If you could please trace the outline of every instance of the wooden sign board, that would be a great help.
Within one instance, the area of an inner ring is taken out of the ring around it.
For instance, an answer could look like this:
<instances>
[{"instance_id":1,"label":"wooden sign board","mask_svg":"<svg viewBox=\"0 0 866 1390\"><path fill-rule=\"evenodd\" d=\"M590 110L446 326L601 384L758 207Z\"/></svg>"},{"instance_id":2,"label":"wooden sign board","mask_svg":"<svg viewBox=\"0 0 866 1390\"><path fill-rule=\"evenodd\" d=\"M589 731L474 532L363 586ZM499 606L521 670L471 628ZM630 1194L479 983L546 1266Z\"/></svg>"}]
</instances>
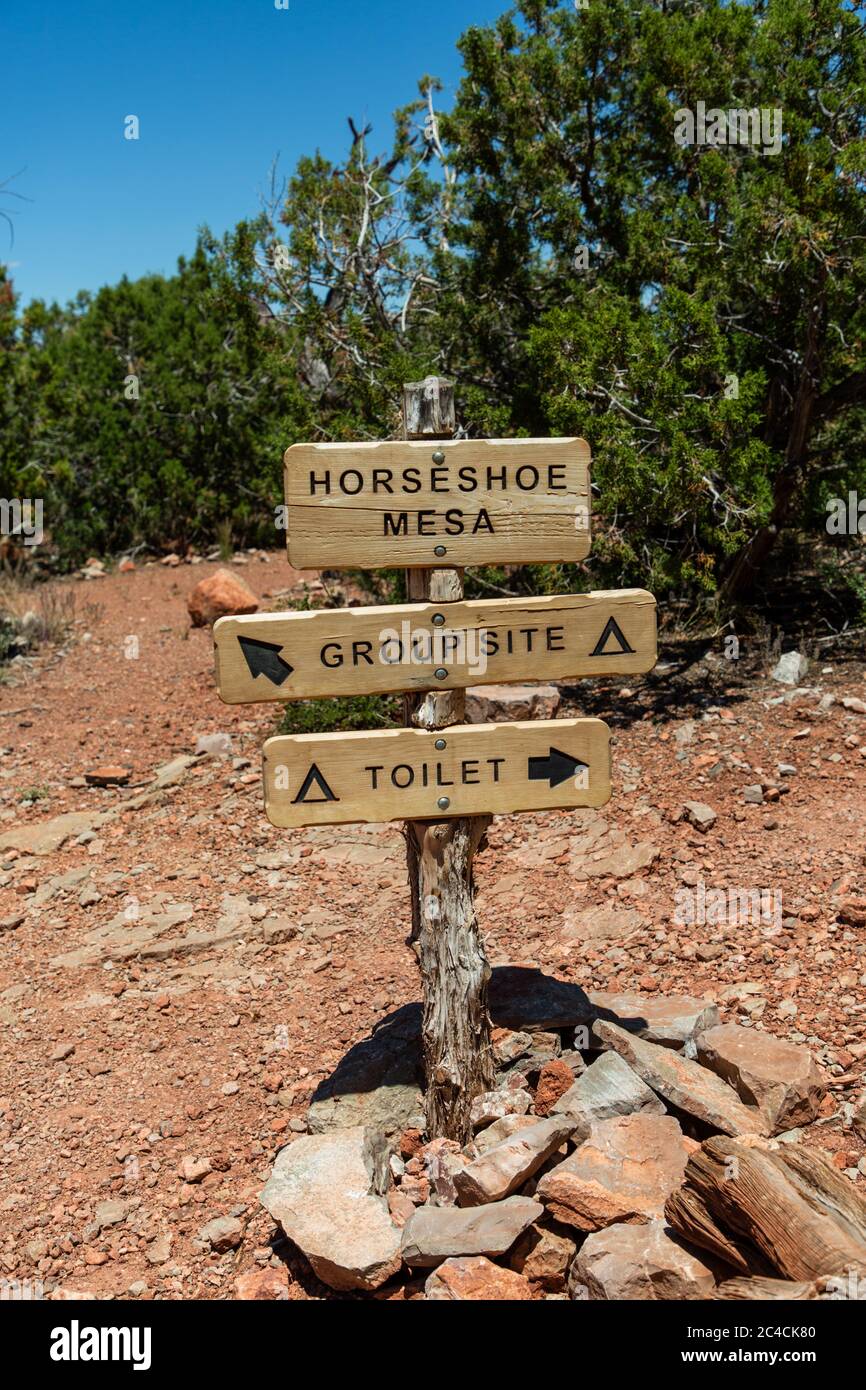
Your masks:
<instances>
[{"instance_id":1,"label":"wooden sign board","mask_svg":"<svg viewBox=\"0 0 866 1390\"><path fill-rule=\"evenodd\" d=\"M295 444L285 454L285 487L289 561L296 568L358 567L366 569L504 564L520 562L580 561L590 550L590 449L582 438L539 439L382 442L343 444Z\"/></svg>"},{"instance_id":2,"label":"wooden sign board","mask_svg":"<svg viewBox=\"0 0 866 1390\"><path fill-rule=\"evenodd\" d=\"M656 605L652 594L638 589L556 597L354 608L219 618L213 629L219 694L226 704L461 687L478 684L641 673L652 669L656 660Z\"/></svg>"},{"instance_id":3,"label":"wooden sign board","mask_svg":"<svg viewBox=\"0 0 866 1390\"><path fill-rule=\"evenodd\" d=\"M610 730L598 719L558 720L452 726L436 733L413 729L341 734L277 736L265 741L263 753L266 812L271 823L279 827L418 819L440 820L451 817L541 809L601 806L610 799Z\"/></svg>"}]
</instances>

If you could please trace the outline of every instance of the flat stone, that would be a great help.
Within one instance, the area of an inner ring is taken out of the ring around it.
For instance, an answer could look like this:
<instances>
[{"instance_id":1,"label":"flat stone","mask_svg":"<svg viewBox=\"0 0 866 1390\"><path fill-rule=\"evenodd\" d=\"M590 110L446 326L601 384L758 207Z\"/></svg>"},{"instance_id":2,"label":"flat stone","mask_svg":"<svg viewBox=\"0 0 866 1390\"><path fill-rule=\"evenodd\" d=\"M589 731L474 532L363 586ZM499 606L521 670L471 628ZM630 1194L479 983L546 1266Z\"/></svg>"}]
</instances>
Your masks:
<instances>
[{"instance_id":1,"label":"flat stone","mask_svg":"<svg viewBox=\"0 0 866 1390\"><path fill-rule=\"evenodd\" d=\"M767 1121L758 1109L745 1107L731 1088L712 1072L669 1048L659 1046L632 1035L610 1022L598 1020L593 1030L605 1046L617 1052L639 1075L664 1100L708 1126L713 1132L731 1135L766 1133Z\"/></svg>"},{"instance_id":2,"label":"flat stone","mask_svg":"<svg viewBox=\"0 0 866 1390\"><path fill-rule=\"evenodd\" d=\"M479 1255L499 1256L508 1251L520 1235L535 1221L543 1215L543 1206L529 1198L514 1196L490 1206L468 1208L424 1206L416 1209L404 1227L402 1241L402 1258L409 1267L432 1267L451 1257Z\"/></svg>"},{"instance_id":3,"label":"flat stone","mask_svg":"<svg viewBox=\"0 0 866 1390\"><path fill-rule=\"evenodd\" d=\"M673 1049L680 1050L700 1033L719 1024L720 1016L717 1006L689 996L649 996L634 994L599 991L590 993L589 998L593 1007L593 1024L595 1018L604 1019L651 1042Z\"/></svg>"},{"instance_id":4,"label":"flat stone","mask_svg":"<svg viewBox=\"0 0 866 1390\"><path fill-rule=\"evenodd\" d=\"M540 1122L514 1134L470 1163L455 1174L454 1180L460 1207L475 1206L498 1201L507 1197L531 1177L574 1131L575 1123L571 1118L560 1115Z\"/></svg>"},{"instance_id":5,"label":"flat stone","mask_svg":"<svg viewBox=\"0 0 866 1390\"><path fill-rule=\"evenodd\" d=\"M425 1286L425 1299L432 1301L527 1301L533 1298L530 1283L517 1273L494 1264L483 1256L448 1259L428 1277Z\"/></svg>"},{"instance_id":6,"label":"flat stone","mask_svg":"<svg viewBox=\"0 0 866 1390\"><path fill-rule=\"evenodd\" d=\"M712 1272L699 1257L671 1238L662 1220L640 1225L617 1224L588 1235L575 1259L569 1283L574 1297L576 1289L582 1286L591 1300L695 1300L711 1298L715 1283Z\"/></svg>"},{"instance_id":7,"label":"flat stone","mask_svg":"<svg viewBox=\"0 0 866 1390\"><path fill-rule=\"evenodd\" d=\"M705 803L694 801L684 802L684 809L686 817L689 823L705 834L717 822L717 814L710 806Z\"/></svg>"},{"instance_id":8,"label":"flat stone","mask_svg":"<svg viewBox=\"0 0 866 1390\"><path fill-rule=\"evenodd\" d=\"M561 934L566 940L595 941L620 940L642 926L645 920L642 913L632 908L604 907L596 907L575 911L569 911L564 916Z\"/></svg>"},{"instance_id":9,"label":"flat stone","mask_svg":"<svg viewBox=\"0 0 866 1390\"><path fill-rule=\"evenodd\" d=\"M538 1122L537 1117L529 1114L509 1114L498 1119L486 1127L481 1129L475 1134L472 1142L479 1153L485 1153L516 1133L521 1130L535 1126Z\"/></svg>"},{"instance_id":10,"label":"flat stone","mask_svg":"<svg viewBox=\"0 0 866 1390\"><path fill-rule=\"evenodd\" d=\"M467 723L506 722L510 720L553 719L560 705L560 692L555 685L514 685L492 684L466 688L465 697L465 718Z\"/></svg>"},{"instance_id":11,"label":"flat stone","mask_svg":"<svg viewBox=\"0 0 866 1390\"><path fill-rule=\"evenodd\" d=\"M411 1118L423 1112L423 1101L418 1082L421 1063L420 1040L421 1009L418 1004L410 1004L401 1008L382 1022L371 1035L351 1048L331 1075L320 1083L312 1098L307 1117L311 1133L325 1133L331 1130L363 1125L391 1137L406 1129Z\"/></svg>"},{"instance_id":12,"label":"flat stone","mask_svg":"<svg viewBox=\"0 0 866 1390\"><path fill-rule=\"evenodd\" d=\"M262 1203L290 1238L305 1254L318 1278L335 1290L376 1289L398 1271L401 1261L399 1228L392 1222L384 1195L387 1178L388 1149L383 1139L359 1126L303 1136L281 1150L261 1196Z\"/></svg>"},{"instance_id":13,"label":"flat stone","mask_svg":"<svg viewBox=\"0 0 866 1390\"><path fill-rule=\"evenodd\" d=\"M731 1084L744 1104L758 1107L766 1118L769 1133L775 1134L812 1121L817 1118L826 1089L820 1073L807 1048L751 1028L747 1029L734 1024L725 1024L709 1029L697 1038L697 1056L700 1063Z\"/></svg>"},{"instance_id":14,"label":"flat stone","mask_svg":"<svg viewBox=\"0 0 866 1390\"><path fill-rule=\"evenodd\" d=\"M125 785L131 777L131 769L120 765L106 764L88 771L84 773L85 781L88 785L104 787L116 785Z\"/></svg>"},{"instance_id":15,"label":"flat stone","mask_svg":"<svg viewBox=\"0 0 866 1390\"><path fill-rule=\"evenodd\" d=\"M600 1121L591 1131L589 1136L568 1159L543 1175L538 1184L536 1194L557 1221L591 1232L617 1222L643 1222L654 1217L661 1219L668 1196L681 1185L690 1149L675 1118L644 1112Z\"/></svg>"},{"instance_id":16,"label":"flat stone","mask_svg":"<svg viewBox=\"0 0 866 1390\"><path fill-rule=\"evenodd\" d=\"M665 1114L664 1105L657 1095L616 1052L606 1052L597 1058L553 1106L553 1114L560 1113L592 1125L609 1118L645 1111L657 1114Z\"/></svg>"}]
</instances>

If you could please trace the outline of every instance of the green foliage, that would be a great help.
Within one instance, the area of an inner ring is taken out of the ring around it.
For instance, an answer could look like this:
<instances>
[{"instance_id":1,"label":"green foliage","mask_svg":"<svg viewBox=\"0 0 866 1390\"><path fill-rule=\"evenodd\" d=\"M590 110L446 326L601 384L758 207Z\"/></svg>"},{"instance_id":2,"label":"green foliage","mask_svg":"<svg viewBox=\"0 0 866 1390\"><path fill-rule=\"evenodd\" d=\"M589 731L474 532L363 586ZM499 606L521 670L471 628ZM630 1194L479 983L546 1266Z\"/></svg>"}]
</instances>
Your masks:
<instances>
[{"instance_id":1,"label":"green foliage","mask_svg":"<svg viewBox=\"0 0 866 1390\"><path fill-rule=\"evenodd\" d=\"M396 727L401 724L402 700L396 696L361 696L328 698L292 702L285 706L277 732L283 734L322 733Z\"/></svg>"},{"instance_id":2,"label":"green foliage","mask_svg":"<svg viewBox=\"0 0 866 1390\"><path fill-rule=\"evenodd\" d=\"M296 439L364 440L399 434L401 384L435 371L456 379L460 422L472 436L584 434L593 450L594 552L583 565L468 572L469 593L526 592L634 582L701 595L748 592L780 534L794 530L825 539L826 502L866 485L866 50L862 12L841 0L592 1L583 11L562 0L523 0L491 26L470 26L459 42L466 72L450 112L436 112L437 80L421 78L418 98L397 113L390 147L372 150L369 130L355 128L344 161L306 156L265 214L219 241L206 233L174 277L127 281L63 308L35 304L19 315L8 280L0 278L1 495L45 496L49 532L69 557L139 544L273 543L282 453ZM712 107L782 112L782 145L679 143L679 112ZM402 595L402 578L383 575L379 592ZM140 378L140 400L124 399L124 378Z\"/></svg>"}]
</instances>

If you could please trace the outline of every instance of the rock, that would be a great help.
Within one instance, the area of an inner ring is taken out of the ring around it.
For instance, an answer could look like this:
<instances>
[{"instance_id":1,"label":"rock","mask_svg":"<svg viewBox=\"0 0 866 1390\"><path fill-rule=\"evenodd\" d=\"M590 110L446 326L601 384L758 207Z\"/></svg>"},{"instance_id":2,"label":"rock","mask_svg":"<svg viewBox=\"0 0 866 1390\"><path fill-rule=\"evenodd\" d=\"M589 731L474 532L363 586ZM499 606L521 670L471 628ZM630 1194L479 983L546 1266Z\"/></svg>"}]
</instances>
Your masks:
<instances>
[{"instance_id":1,"label":"rock","mask_svg":"<svg viewBox=\"0 0 866 1390\"><path fill-rule=\"evenodd\" d=\"M862 715L866 715L866 702L856 697L843 697L841 703L845 709Z\"/></svg>"},{"instance_id":2,"label":"rock","mask_svg":"<svg viewBox=\"0 0 866 1390\"><path fill-rule=\"evenodd\" d=\"M574 1083L574 1074L567 1062L558 1058L554 1058L543 1065L539 1074L535 1097L534 1108L537 1115L544 1116L549 1115L555 1104Z\"/></svg>"},{"instance_id":3,"label":"rock","mask_svg":"<svg viewBox=\"0 0 866 1390\"><path fill-rule=\"evenodd\" d=\"M494 1028L492 1034L492 1042L494 1058L498 1066L506 1066L529 1052L533 1044L532 1037L529 1033L500 1028Z\"/></svg>"},{"instance_id":4,"label":"rock","mask_svg":"<svg viewBox=\"0 0 866 1390\"><path fill-rule=\"evenodd\" d=\"M596 941L617 940L626 936L643 925L645 919L639 911L633 908L599 907L567 912L564 916L562 934L566 940Z\"/></svg>"},{"instance_id":5,"label":"rock","mask_svg":"<svg viewBox=\"0 0 866 1390\"><path fill-rule=\"evenodd\" d=\"M744 1104L758 1107L766 1118L770 1135L816 1120L826 1090L820 1073L806 1048L755 1029L726 1024L709 1029L697 1038L697 1056L700 1063L731 1084Z\"/></svg>"},{"instance_id":6,"label":"rock","mask_svg":"<svg viewBox=\"0 0 866 1390\"><path fill-rule=\"evenodd\" d=\"M102 786L125 785L131 778L131 769L120 765L105 764L85 772L84 777L87 784L93 786Z\"/></svg>"},{"instance_id":7,"label":"rock","mask_svg":"<svg viewBox=\"0 0 866 1390\"><path fill-rule=\"evenodd\" d=\"M593 1017L603 1018L653 1043L679 1050L689 1044L702 1032L720 1023L720 1016L716 1005L687 996L649 996L627 993L593 992L589 996L593 1009Z\"/></svg>"},{"instance_id":8,"label":"rock","mask_svg":"<svg viewBox=\"0 0 866 1390\"><path fill-rule=\"evenodd\" d=\"M49 1055L49 1060L56 1062L64 1061L74 1054L76 1050L75 1044L69 1042L58 1044Z\"/></svg>"},{"instance_id":9,"label":"rock","mask_svg":"<svg viewBox=\"0 0 866 1390\"><path fill-rule=\"evenodd\" d=\"M481 1129L497 1120L509 1115L525 1115L531 1105L531 1097L525 1089L499 1089L498 1090L481 1094L472 1101L470 1111L470 1119L474 1129Z\"/></svg>"},{"instance_id":10,"label":"rock","mask_svg":"<svg viewBox=\"0 0 866 1390\"><path fill-rule=\"evenodd\" d=\"M209 1158L197 1158L189 1154L181 1159L178 1171L179 1176L185 1183L196 1184L202 1181L213 1170Z\"/></svg>"},{"instance_id":11,"label":"rock","mask_svg":"<svg viewBox=\"0 0 866 1390\"><path fill-rule=\"evenodd\" d=\"M561 1113L592 1125L604 1119L645 1111L657 1114L665 1114L664 1105L657 1095L616 1052L607 1052L598 1057L553 1106L553 1113Z\"/></svg>"},{"instance_id":12,"label":"rock","mask_svg":"<svg viewBox=\"0 0 866 1390\"><path fill-rule=\"evenodd\" d=\"M460 1207L475 1206L498 1201L508 1196L532 1176L574 1131L574 1121L569 1117L558 1116L540 1122L511 1136L470 1163L456 1174L454 1179Z\"/></svg>"},{"instance_id":13,"label":"rock","mask_svg":"<svg viewBox=\"0 0 866 1390\"><path fill-rule=\"evenodd\" d=\"M717 822L717 813L705 803L694 801L684 802L684 809L686 818L692 825L704 834Z\"/></svg>"},{"instance_id":14,"label":"rock","mask_svg":"<svg viewBox=\"0 0 866 1390\"><path fill-rule=\"evenodd\" d=\"M235 1284L236 1298L242 1301L263 1301L286 1300L288 1296L288 1272L285 1267L278 1268L266 1267L262 1269L251 1270L238 1277Z\"/></svg>"},{"instance_id":15,"label":"rock","mask_svg":"<svg viewBox=\"0 0 866 1390\"><path fill-rule=\"evenodd\" d=\"M418 1080L421 1063L420 1044L420 1005L409 1003L384 1020L371 1035L351 1048L331 1075L321 1082L314 1093L307 1116L311 1133L317 1133L362 1125L390 1137L399 1135L424 1108Z\"/></svg>"},{"instance_id":16,"label":"rock","mask_svg":"<svg viewBox=\"0 0 866 1390\"><path fill-rule=\"evenodd\" d=\"M866 1140L866 1092L864 1092L856 1103L852 1118L852 1126L860 1138Z\"/></svg>"},{"instance_id":17,"label":"rock","mask_svg":"<svg viewBox=\"0 0 866 1390\"><path fill-rule=\"evenodd\" d=\"M14 930L24 922L27 915L23 912L15 912L3 918L0 922L0 932Z\"/></svg>"},{"instance_id":18,"label":"rock","mask_svg":"<svg viewBox=\"0 0 866 1390\"><path fill-rule=\"evenodd\" d=\"M467 723L506 722L511 720L554 719L560 703L560 693L555 685L510 685L494 684L467 688L465 695L465 718Z\"/></svg>"},{"instance_id":19,"label":"rock","mask_svg":"<svg viewBox=\"0 0 866 1390\"><path fill-rule=\"evenodd\" d=\"M743 789L743 798L746 803L753 804L763 804L764 796L762 784L750 784Z\"/></svg>"},{"instance_id":20,"label":"rock","mask_svg":"<svg viewBox=\"0 0 866 1390\"><path fill-rule=\"evenodd\" d=\"M147 1261L153 1265L160 1265L166 1263L171 1256L172 1238L171 1233L163 1232L148 1245L145 1253Z\"/></svg>"},{"instance_id":21,"label":"rock","mask_svg":"<svg viewBox=\"0 0 866 1390\"><path fill-rule=\"evenodd\" d=\"M535 1284L551 1292L558 1292L565 1287L567 1274L576 1250L576 1242L569 1237L549 1229L539 1224L533 1224L516 1242L509 1259L510 1267Z\"/></svg>"},{"instance_id":22,"label":"rock","mask_svg":"<svg viewBox=\"0 0 866 1390\"><path fill-rule=\"evenodd\" d=\"M493 969L489 994L490 1016L498 1026L529 1032L544 1028L591 1027L597 1018L609 1019L624 1028L668 1047L680 1049L700 1032L720 1022L718 1010L714 1005L686 996L649 996L627 993L595 992L588 994L579 986L561 981L536 969L514 966Z\"/></svg>"},{"instance_id":23,"label":"rock","mask_svg":"<svg viewBox=\"0 0 866 1390\"><path fill-rule=\"evenodd\" d=\"M221 567L212 575L198 582L189 596L187 605L193 627L211 626L219 617L235 614L249 614L257 611L259 606L257 597L246 582L237 575Z\"/></svg>"},{"instance_id":24,"label":"rock","mask_svg":"<svg viewBox=\"0 0 866 1390\"><path fill-rule=\"evenodd\" d=\"M224 757L231 756L233 749L230 735L226 732L217 732L209 734L198 735L195 744L195 753L218 757Z\"/></svg>"},{"instance_id":25,"label":"rock","mask_svg":"<svg viewBox=\"0 0 866 1390\"><path fill-rule=\"evenodd\" d=\"M400 1267L400 1230L392 1223L383 1193L387 1179L388 1149L382 1137L357 1126L301 1137L280 1151L260 1200L289 1237L305 1254L318 1278L335 1290L375 1289L392 1277Z\"/></svg>"},{"instance_id":26,"label":"rock","mask_svg":"<svg viewBox=\"0 0 866 1390\"><path fill-rule=\"evenodd\" d=\"M640 1225L617 1224L588 1235L575 1259L570 1283L584 1285L591 1300L694 1300L711 1298L715 1284L712 1272L697 1256L671 1237L662 1220Z\"/></svg>"},{"instance_id":27,"label":"rock","mask_svg":"<svg viewBox=\"0 0 866 1390\"><path fill-rule=\"evenodd\" d=\"M514 1196L493 1205L469 1208L425 1207L417 1209L404 1226L402 1241L402 1258L409 1267L432 1267L449 1258L476 1255L499 1256L509 1250L519 1236L535 1221L543 1215L543 1206L529 1198Z\"/></svg>"},{"instance_id":28,"label":"rock","mask_svg":"<svg viewBox=\"0 0 866 1390\"><path fill-rule=\"evenodd\" d=\"M841 900L836 914L839 921L847 925L855 927L866 927L866 898L847 897Z\"/></svg>"},{"instance_id":29,"label":"rock","mask_svg":"<svg viewBox=\"0 0 866 1390\"><path fill-rule=\"evenodd\" d=\"M428 1278L425 1284L425 1299L433 1301L499 1301L532 1300L532 1290L527 1280L513 1271L501 1268L484 1257L451 1258L439 1266Z\"/></svg>"},{"instance_id":30,"label":"rock","mask_svg":"<svg viewBox=\"0 0 866 1390\"><path fill-rule=\"evenodd\" d=\"M657 1094L670 1104L699 1120L715 1132L736 1135L766 1132L767 1122L757 1108L746 1109L732 1089L713 1073L674 1051L634 1036L610 1022L598 1021L593 1029L604 1045L617 1052Z\"/></svg>"},{"instance_id":31,"label":"rock","mask_svg":"<svg viewBox=\"0 0 866 1390\"><path fill-rule=\"evenodd\" d=\"M642 1222L654 1217L662 1219L666 1198L681 1185L690 1149L675 1118L643 1112L598 1122L587 1138L568 1159L543 1175L538 1184L537 1196L556 1220L588 1232L619 1222Z\"/></svg>"},{"instance_id":32,"label":"rock","mask_svg":"<svg viewBox=\"0 0 866 1390\"><path fill-rule=\"evenodd\" d=\"M535 1126L538 1122L536 1116L528 1114L510 1114L496 1120L488 1126L480 1130L475 1134L473 1142L475 1148L481 1153L487 1152L520 1130Z\"/></svg>"},{"instance_id":33,"label":"rock","mask_svg":"<svg viewBox=\"0 0 866 1390\"><path fill-rule=\"evenodd\" d=\"M797 651L790 651L781 655L776 665L770 672L772 679L790 686L796 686L802 681L808 672L809 664L807 658Z\"/></svg>"},{"instance_id":34,"label":"rock","mask_svg":"<svg viewBox=\"0 0 866 1390\"><path fill-rule=\"evenodd\" d=\"M217 1253L225 1253L236 1248L241 1244L244 1229L242 1223L236 1218L229 1216L222 1216L209 1221L199 1232L198 1239L207 1244Z\"/></svg>"},{"instance_id":35,"label":"rock","mask_svg":"<svg viewBox=\"0 0 866 1390\"><path fill-rule=\"evenodd\" d=\"M122 1200L110 1199L96 1205L94 1217L94 1225L97 1233L101 1231L106 1227L118 1224L124 1220L130 1211L131 1202Z\"/></svg>"}]
</instances>

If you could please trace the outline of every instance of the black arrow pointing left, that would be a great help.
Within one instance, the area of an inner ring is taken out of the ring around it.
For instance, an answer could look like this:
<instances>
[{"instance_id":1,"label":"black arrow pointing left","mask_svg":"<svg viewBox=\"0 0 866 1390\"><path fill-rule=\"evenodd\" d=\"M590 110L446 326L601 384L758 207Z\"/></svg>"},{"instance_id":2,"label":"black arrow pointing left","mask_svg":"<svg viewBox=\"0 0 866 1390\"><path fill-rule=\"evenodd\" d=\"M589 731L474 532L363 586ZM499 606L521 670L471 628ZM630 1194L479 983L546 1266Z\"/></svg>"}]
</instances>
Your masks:
<instances>
[{"instance_id":1,"label":"black arrow pointing left","mask_svg":"<svg viewBox=\"0 0 866 1390\"><path fill-rule=\"evenodd\" d=\"M238 640L250 672L255 679L262 674L275 685L280 686L295 669L280 656L281 645L239 636Z\"/></svg>"},{"instance_id":2,"label":"black arrow pointing left","mask_svg":"<svg viewBox=\"0 0 866 1390\"><path fill-rule=\"evenodd\" d=\"M587 771L589 765L551 746L548 756L532 757L528 758L528 780L547 780L552 789L581 771Z\"/></svg>"}]
</instances>

